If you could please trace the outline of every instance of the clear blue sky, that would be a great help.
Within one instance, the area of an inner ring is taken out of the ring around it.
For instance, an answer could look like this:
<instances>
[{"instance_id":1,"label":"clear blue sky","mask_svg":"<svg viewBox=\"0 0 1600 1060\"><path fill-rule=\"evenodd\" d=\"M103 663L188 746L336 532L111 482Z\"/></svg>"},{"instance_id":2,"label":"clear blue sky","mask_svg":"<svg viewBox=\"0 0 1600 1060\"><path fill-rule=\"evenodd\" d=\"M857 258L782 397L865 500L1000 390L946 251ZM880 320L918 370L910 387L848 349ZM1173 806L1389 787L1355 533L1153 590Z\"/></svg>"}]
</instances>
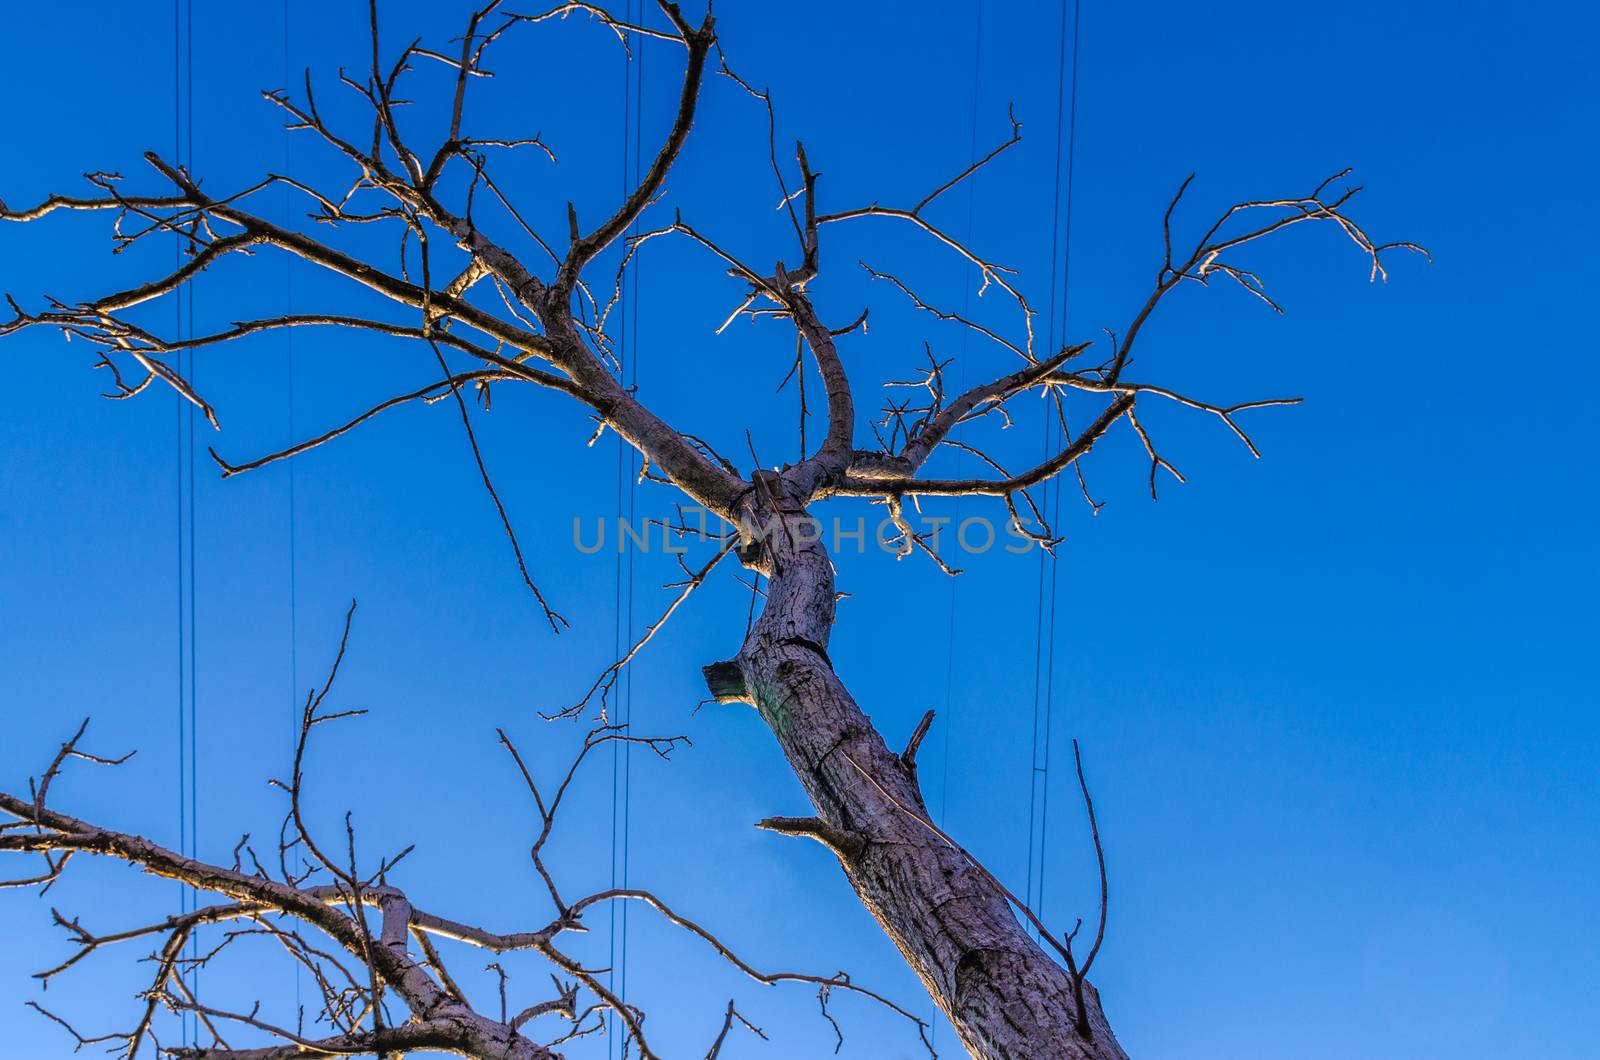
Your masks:
<instances>
[{"instance_id":1,"label":"clear blue sky","mask_svg":"<svg viewBox=\"0 0 1600 1060\"><path fill-rule=\"evenodd\" d=\"M1068 337L1126 325L1159 264L1159 212L1183 175L1196 170L1189 226L1235 198L1301 193L1348 164L1367 189L1353 210L1377 237L1427 243L1438 264L1397 259L1389 285L1369 285L1360 255L1328 231L1302 230L1254 257L1286 317L1231 290L1183 291L1146 333L1137 376L1225 401L1303 394L1304 406L1254 415L1259 462L1206 421L1151 415L1167 453L1191 481L1150 504L1135 443L1121 436L1086 467L1103 513L1070 504L1061 572L1045 910L1053 920L1093 914L1094 870L1071 788L1069 735L1083 739L1113 875L1112 925L1096 976L1124 1045L1135 1058L1593 1058L1597 1026L1595 619L1592 279L1597 16L1576 4L1118 5L1083 3ZM536 717L575 698L610 657L615 558L574 553L570 518L615 512L616 456L557 395L500 390L479 434L540 583L575 626L554 639L521 588L449 406L400 410L295 467L298 674L291 674L289 470L282 465L223 483L202 473L197 508L200 853L224 859L242 831L275 834L294 693L322 675L348 598L362 602L338 703L374 714L326 735L313 754L311 794L327 826L353 808L368 852L419 843L402 881L427 908L511 930L547 917L525 857L533 816L492 731L505 724L546 773L565 759L575 733ZM86 350L39 331L0 346L0 697L9 720L0 773L14 791L87 713L97 750L141 749L115 776L76 770L53 793L59 808L177 843L174 398L163 391L112 404ZM985 0L980 42L971 5L726 5L718 24L732 64L777 95L783 142L804 136L827 206L913 202L969 158L976 49L978 141L1000 138L1013 100L1028 139L979 181L970 222L976 243L1022 272L1036 305L1049 306L1059 8ZM695 743L670 764L635 759L630 877L711 924L755 964L853 976L922 1011L928 1004L820 849L750 829L761 815L803 812L803 797L753 711L702 709L699 666L736 650L749 594L725 575L696 598L637 667L632 704L640 731L689 733ZM931 706L941 711L924 770L949 827L1019 890L1026 876L1038 561L999 553L972 561L955 588L920 558L844 560L835 664L892 744ZM174 143L172 14L163 4L16 5L0 80L9 136L0 194L15 207L106 168L153 188L139 153ZM642 261L638 373L642 395L746 465L744 428L768 462L793 456L794 393L773 396L791 346L771 323L712 335L738 292L702 254L658 243ZM559 235L566 198L598 217L621 183L621 53L604 33L575 19L509 40L472 115L482 136L544 134L562 160L506 167L533 223ZM199 382L222 416L221 452L251 457L313 430L432 377L431 354L385 341L303 333L295 339L292 404L285 341L267 337L202 355ZM237 188L285 162L284 138L256 90L284 84L283 8L195 0L194 168L214 191ZM688 940L633 914L627 980L662 1050L703 1053L731 993L774 1042L740 1041L736 1056L824 1056L833 1037L803 989L753 990ZM46 901L8 891L0 902L0 1054L67 1056L60 1030L22 1009L35 972L66 953L48 903L107 931L174 908L172 887L80 864ZM786 250L754 102L717 78L669 193L687 218L763 264ZM865 226L825 242L824 315L842 324L871 299L874 329L843 347L863 381L904 375L929 337L946 353L962 345L856 275L856 257L907 275L948 304L961 298L962 269L903 233ZM110 259L103 218L0 229L0 289L74 300L130 283L167 258ZM197 325L296 308L367 306L366 297L265 256L206 274L196 294ZM314 66L329 113L356 115L333 70L366 63L365 4L290 2L290 67ZM88 962L50 988L48 1003L100 1031L132 1024L133 952ZM609 879L609 760L583 784L591 821L571 817L559 854L573 892ZM920 1046L895 1019L840 997L847 1057L917 1056ZM458 33L464 4L385 3L387 41ZM669 113L678 56L657 45L642 50L647 142ZM653 618L672 565L657 554L636 561L635 622ZM256 969L215 987L235 997L294 988L289 971ZM331 181L344 172L303 137L287 156L296 176ZM1034 420L1000 447L1020 459L1039 445ZM481 954L455 961L491 997ZM940 219L964 229L967 197L953 194ZM640 509L663 512L670 496L646 487ZM1004 365L972 347L971 372Z\"/></svg>"}]
</instances>

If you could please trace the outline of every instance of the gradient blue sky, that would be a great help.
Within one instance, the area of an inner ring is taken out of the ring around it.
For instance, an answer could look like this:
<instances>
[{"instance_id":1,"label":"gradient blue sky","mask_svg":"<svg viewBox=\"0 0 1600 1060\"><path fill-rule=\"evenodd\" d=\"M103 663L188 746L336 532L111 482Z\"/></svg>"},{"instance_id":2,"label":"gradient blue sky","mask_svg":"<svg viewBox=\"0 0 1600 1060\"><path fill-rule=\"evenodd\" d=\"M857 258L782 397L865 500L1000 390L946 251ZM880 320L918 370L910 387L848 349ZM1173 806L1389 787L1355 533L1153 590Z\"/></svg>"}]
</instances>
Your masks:
<instances>
[{"instance_id":1,"label":"gradient blue sky","mask_svg":"<svg viewBox=\"0 0 1600 1060\"><path fill-rule=\"evenodd\" d=\"M1376 236L1427 243L1438 264L1396 259L1389 285L1369 285L1360 255L1329 231L1301 230L1252 259L1288 313L1280 319L1236 290L1183 291L1146 332L1137 375L1226 401L1299 393L1307 403L1251 418L1262 461L1192 415L1151 415L1167 453L1191 480L1150 503L1135 441L1120 435L1087 465L1102 514L1069 503L1060 586L1045 914L1093 915L1093 862L1071 792L1069 735L1083 739L1113 875L1113 919L1097 978L1124 1045L1137 1058L1594 1057L1597 839L1592 439L1597 373L1591 316L1596 14L1575 4L1120 5L1084 3L1067 335L1076 341L1128 322L1159 264L1159 213L1183 175L1197 170L1186 225L1237 198L1301 193L1348 164L1367 189L1353 210ZM576 732L537 720L586 688L613 648L615 557L575 554L570 519L614 512L617 458L556 395L502 390L477 429L539 581L576 627L557 640L525 597L449 406L406 408L299 462L294 472L299 644L290 643L288 468L198 486L199 851L222 859L243 831L275 834L294 695L323 673L348 598L362 602L337 704L374 713L324 737L313 753L311 794L326 826L353 808L368 852L420 843L401 880L427 908L511 930L546 919L525 854L533 819L493 730L505 724L546 774L566 759ZM60 808L176 843L175 411L170 393L110 404L86 351L40 331L0 347L0 694L9 724L0 769L14 791L87 713L97 749L141 753L114 776L77 769L54 793ZM913 201L966 162L971 146L976 49L978 142L1000 139L1013 100L1028 139L979 181L970 222L977 244L1019 269L1037 305L1049 306L1059 7L986 0L983 12L964 4L727 4L718 23L731 63L777 96L781 142L803 136L829 207ZM851 974L922 1012L928 1003L820 849L755 832L750 821L805 805L759 718L744 709L702 709L699 666L737 648L749 594L724 573L653 646L633 676L636 725L694 738L671 764L635 759L630 871L764 967ZM997 553L972 560L955 588L924 561L848 556L833 660L892 743L937 707L925 771L950 828L1020 891L1026 872L1038 561ZM106 168L153 187L138 154L174 143L172 13L164 4L13 5L0 84L9 134L0 195L15 207ZM773 324L712 333L738 289L690 247L654 244L640 265L638 380L644 397L745 465L744 427L767 462L793 456L793 392L772 396L791 346ZM471 116L482 135L544 134L562 160L505 167L533 223L559 234L566 198L591 218L613 204L621 176L622 56L605 33L574 19L508 40ZM195 1L194 167L213 189L234 189L285 163L284 138L256 90L284 84L283 7ZM739 1041L736 1056L825 1056L833 1037L803 989L754 990L681 935L633 914L627 984L669 1054L704 1052L730 994L774 1041ZM71 1043L20 1004L38 995L28 975L65 954L48 903L107 931L176 905L172 887L81 864L45 902L15 891L0 900L0 1054L65 1057ZM687 218L761 263L785 251L757 106L717 78L670 191ZM906 275L948 304L962 297L962 268L905 233L866 226L830 237L820 303L840 323L871 301L874 329L843 348L864 382L904 375L928 337L948 353L962 345L856 274L856 257ZM293 417L304 433L430 378L431 354L387 341L308 333L294 338ZM169 252L112 260L102 217L0 229L0 289L83 298L148 274ZM221 452L247 458L290 439L289 348L271 336L201 356L199 382L222 416ZM368 306L367 297L266 256L206 274L195 293L199 326L296 307ZM366 62L365 4L289 2L290 67L314 66L329 113L356 116L332 71ZM50 988L48 1003L99 1031L132 1023L133 953L88 962ZM609 879L610 759L581 782L590 819L569 818L559 857L573 892ZM916 1038L892 1018L840 997L846 1057L917 1056ZM457 33L466 6L390 0L383 18L389 42ZM671 111L677 55L644 48L646 143ZM654 616L672 565L657 554L636 559L635 622ZM292 989L293 974L264 964L207 986L233 997ZM344 171L304 137L287 155L296 176L333 181ZM1036 420L999 445L1018 460L1039 446ZM970 223L959 193L940 208L952 228ZM454 962L488 992L479 953ZM972 346L972 376L1005 363ZM641 510L663 512L669 494L644 488Z\"/></svg>"}]
</instances>

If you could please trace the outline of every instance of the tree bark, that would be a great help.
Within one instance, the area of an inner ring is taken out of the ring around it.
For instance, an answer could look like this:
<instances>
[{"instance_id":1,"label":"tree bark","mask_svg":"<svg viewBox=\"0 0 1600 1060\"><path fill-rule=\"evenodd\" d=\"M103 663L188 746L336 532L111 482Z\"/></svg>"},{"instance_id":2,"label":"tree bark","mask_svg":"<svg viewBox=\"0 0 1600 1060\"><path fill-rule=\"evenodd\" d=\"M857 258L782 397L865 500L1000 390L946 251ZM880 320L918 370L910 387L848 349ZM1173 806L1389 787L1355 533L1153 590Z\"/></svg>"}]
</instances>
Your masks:
<instances>
[{"instance_id":1,"label":"tree bark","mask_svg":"<svg viewBox=\"0 0 1600 1060\"><path fill-rule=\"evenodd\" d=\"M1004 896L953 847L931 830L913 766L891 751L836 675L826 652L837 603L833 567L811 518L797 505L780 496L778 512L756 517L756 543L740 555L769 578L765 607L735 659L706 668L708 681L719 700L751 702L766 720L817 812L815 819L769 821L772 829L816 839L834 851L853 889L914 970L971 1055L989 1060L1127 1060L1102 1013L1097 992L1085 982L1083 994L1089 1032L1080 1033L1072 976L1029 937Z\"/></svg>"}]
</instances>

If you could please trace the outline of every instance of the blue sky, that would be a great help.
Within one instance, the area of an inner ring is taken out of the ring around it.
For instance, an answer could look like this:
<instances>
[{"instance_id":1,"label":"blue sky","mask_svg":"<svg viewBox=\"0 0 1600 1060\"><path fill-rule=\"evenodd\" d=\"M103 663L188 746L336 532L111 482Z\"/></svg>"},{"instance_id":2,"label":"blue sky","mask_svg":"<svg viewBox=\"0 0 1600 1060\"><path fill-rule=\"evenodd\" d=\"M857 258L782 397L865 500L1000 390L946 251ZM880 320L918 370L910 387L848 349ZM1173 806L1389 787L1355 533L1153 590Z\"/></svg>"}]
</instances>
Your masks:
<instances>
[{"instance_id":1,"label":"blue sky","mask_svg":"<svg viewBox=\"0 0 1600 1060\"><path fill-rule=\"evenodd\" d=\"M1164 409L1149 422L1188 482L1149 502L1138 443L1119 434L1085 467L1102 513L1068 503L1059 587L1044 912L1055 921L1093 913L1093 860L1072 793L1068 736L1082 739L1113 875L1112 927L1096 975L1123 1044L1139 1058L1594 1056L1596 846L1593 473L1587 458L1598 378L1589 307L1596 15L1575 5L1122 5L1083 4L1067 337L1082 341L1127 324L1159 265L1161 208L1192 170L1188 231L1234 199L1302 193L1349 164L1366 189L1352 211L1377 238L1425 242L1437 264L1397 259L1385 286L1335 233L1303 228L1253 256L1285 316L1228 289L1181 291L1144 334L1136 375L1223 402L1302 394L1305 405L1253 415L1259 462L1208 421ZM575 553L570 519L615 514L617 453L556 395L502 389L476 428L538 580L575 628L555 639L526 597L449 406L405 408L298 462L293 472L296 606L291 627L288 467L197 487L199 852L224 859L242 831L275 831L295 693L323 674L348 599L361 602L338 705L373 710L314 748L311 794L326 826L352 808L369 852L419 843L402 881L427 908L511 930L546 919L526 856L534 819L493 731L504 724L545 773L564 763L577 732L537 717L576 698L611 657L616 558ZM175 410L165 392L111 404L85 350L39 331L6 341L0 436L0 686L10 726L0 765L12 791L88 713L97 749L141 752L116 775L76 770L54 795L61 809L177 842ZM803 136L827 207L913 202L967 162L972 145L1003 138L1012 101L1027 139L939 214L1021 275L1040 310L1049 308L1059 6L971 5L726 5L718 26L733 67L776 94L782 143ZM634 759L629 871L764 967L850 974L923 1012L928 1003L819 848L755 832L750 822L805 806L759 718L737 707L701 709L700 666L737 649L749 593L724 573L660 636L631 678L636 726L695 740L670 763ZM955 586L920 558L844 557L833 660L892 744L936 708L925 773L950 829L1018 890L1027 874L1038 559L975 556ZM0 80L12 137L0 194L15 207L106 168L150 188L139 152L174 144L173 14L163 5L21 6ZM742 324L713 336L739 292L703 254L658 241L639 262L637 377L644 398L748 467L744 430L767 463L793 455L794 391L773 394L793 348L779 326ZM344 171L308 138L286 141L258 93L291 69L312 65L328 112L356 119L332 73L366 62L365 5L196 3L192 165L212 189L237 189L271 167L334 183ZM608 35L576 18L509 39L471 116L487 135L544 134L562 161L508 163L505 178L535 225L560 234L568 198L589 218L613 204L622 178L622 55ZM387 341L305 333L204 352L197 376L223 419L218 451L242 459L429 379L432 354ZM626 974L661 1049L703 1053L730 995L774 1040L741 1042L737 1056L826 1055L833 1035L801 988L753 989L688 940L635 912ZM818 302L840 324L871 303L873 329L843 347L862 384L905 375L928 339L948 355L963 343L861 278L856 259L902 274L946 305L963 299L963 269L907 233L866 225L828 237ZM689 220L760 263L786 251L757 105L716 78L668 196ZM174 908L173 889L112 866L78 866L46 901L5 893L0 1014L17 1055L67 1055L60 1030L22 1009L36 971L66 952L47 903L107 930ZM102 218L1 229L0 286L24 299L88 297L147 275L169 251L112 259ZM266 256L207 273L194 295L198 327L295 307L369 307L369 298ZM101 1030L132 1022L133 952L87 963L50 987L49 1004ZM610 879L610 759L582 781L589 819L569 818L558 856L574 892ZM917 1056L921 1046L895 1019L840 998L846 1056ZM466 7L396 0L383 6L387 42L456 34ZM671 112L677 55L643 48L645 143ZM635 557L634 625L664 605L670 558ZM291 972L261 966L216 986L233 997L293 990ZM996 442L1018 461L1039 448L1036 418ZM420 101L410 120L433 137L438 106ZM640 510L666 512L671 495L645 487ZM438 71L422 71L416 99L444 91ZM971 344L968 371L1007 367ZM455 962L488 992L471 952ZM989 294L975 311L1009 321Z\"/></svg>"}]
</instances>

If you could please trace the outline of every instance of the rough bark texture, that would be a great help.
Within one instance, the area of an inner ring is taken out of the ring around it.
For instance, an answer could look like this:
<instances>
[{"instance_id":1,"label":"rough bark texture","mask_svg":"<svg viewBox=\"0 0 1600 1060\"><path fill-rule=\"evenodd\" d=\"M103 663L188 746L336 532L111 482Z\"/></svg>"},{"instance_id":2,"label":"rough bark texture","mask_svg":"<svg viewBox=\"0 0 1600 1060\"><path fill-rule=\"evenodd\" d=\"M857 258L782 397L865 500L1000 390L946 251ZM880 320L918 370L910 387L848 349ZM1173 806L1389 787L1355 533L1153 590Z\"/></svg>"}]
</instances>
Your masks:
<instances>
[{"instance_id":1,"label":"rough bark texture","mask_svg":"<svg viewBox=\"0 0 1600 1060\"><path fill-rule=\"evenodd\" d=\"M812 836L834 851L858 897L888 934L974 1057L1014 1060L1126 1060L1100 1008L1097 993L1085 983L1089 1035L1079 1034L1071 975L1029 937L1003 895L956 850L921 822L928 815L911 767L889 749L837 676L826 653L837 603L832 564L808 516L795 504L788 502L763 525L759 553L745 557L769 577L766 605L735 660L745 687L730 694L726 664L706 668L720 678L720 698L751 701L766 720L818 813L817 822L784 821L777 830Z\"/></svg>"}]
</instances>

